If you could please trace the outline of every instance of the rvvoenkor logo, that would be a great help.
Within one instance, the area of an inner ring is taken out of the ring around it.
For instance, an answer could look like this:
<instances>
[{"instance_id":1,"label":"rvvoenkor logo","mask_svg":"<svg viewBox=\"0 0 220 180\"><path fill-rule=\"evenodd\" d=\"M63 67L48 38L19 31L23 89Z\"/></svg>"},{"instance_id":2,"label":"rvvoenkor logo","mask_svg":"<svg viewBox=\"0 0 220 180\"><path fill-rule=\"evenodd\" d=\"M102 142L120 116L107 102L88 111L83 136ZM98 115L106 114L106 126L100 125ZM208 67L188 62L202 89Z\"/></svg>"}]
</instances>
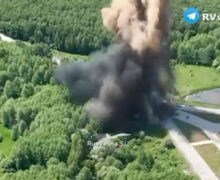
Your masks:
<instances>
[{"instance_id":1,"label":"rvvoenkor logo","mask_svg":"<svg viewBox=\"0 0 220 180\"><path fill-rule=\"evenodd\" d=\"M191 24L195 24L199 22L200 18L200 12L197 8L193 7L189 7L191 8L187 8L184 13L184 18L187 23Z\"/></svg>"},{"instance_id":2,"label":"rvvoenkor logo","mask_svg":"<svg viewBox=\"0 0 220 180\"><path fill-rule=\"evenodd\" d=\"M206 13L201 13L197 8L193 7L191 7L187 8L184 12L184 17L185 21L189 24L195 24L199 22L200 20L200 19L205 22L216 21L220 21L220 14L214 13L210 13L204 12Z\"/></svg>"}]
</instances>

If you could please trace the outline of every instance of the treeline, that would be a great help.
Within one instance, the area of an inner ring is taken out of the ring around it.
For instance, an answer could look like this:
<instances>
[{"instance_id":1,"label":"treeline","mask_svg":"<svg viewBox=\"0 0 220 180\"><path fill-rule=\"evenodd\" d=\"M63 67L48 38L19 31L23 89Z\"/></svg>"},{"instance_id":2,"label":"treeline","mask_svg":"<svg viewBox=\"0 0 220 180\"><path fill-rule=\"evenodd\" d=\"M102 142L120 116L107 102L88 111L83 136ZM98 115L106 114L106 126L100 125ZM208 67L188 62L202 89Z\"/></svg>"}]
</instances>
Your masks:
<instances>
[{"instance_id":1,"label":"treeline","mask_svg":"<svg viewBox=\"0 0 220 180\"><path fill-rule=\"evenodd\" d=\"M50 0L46 1L42 0L22 0L18 1L14 0L4 0L0 2L0 32L4 33L16 39L19 39L35 43L43 42L47 44L52 48L67 52L82 54L88 54L109 44L112 38L109 32L107 32L102 26L100 9L107 4L109 0L94 0L90 1L74 0Z\"/></svg>"},{"instance_id":2,"label":"treeline","mask_svg":"<svg viewBox=\"0 0 220 180\"><path fill-rule=\"evenodd\" d=\"M200 22L194 25L190 25L185 22L183 18L183 13L185 9L192 6L197 8L203 13L219 13L220 7L216 5L218 4L218 0L214 0L210 3L204 0L194 0L190 1L173 1L173 15L174 13L173 24L170 39L171 58L176 61L173 62L180 63L211 66L215 67L220 72L220 24L217 20L213 22L209 21L210 22L204 22L201 18Z\"/></svg>"},{"instance_id":3,"label":"treeline","mask_svg":"<svg viewBox=\"0 0 220 180\"><path fill-rule=\"evenodd\" d=\"M49 1L37 0L33 1L27 0L22 0L18 1L14 0L5 0L0 2L0 31L14 38L28 41L32 43L41 42L48 44L52 48L67 52L83 54L88 54L110 44L113 40L111 34L102 26L100 9L109 3L109 0L105 0L101 1L97 0L86 1L74 0L47 0ZM196 7L202 12L219 13L220 9L216 4L218 4L218 0L214 0L210 3L207 4L206 0L181 1L175 0L172 3L173 23L169 41L171 54L174 63L180 63L213 66L220 71L220 22L204 22L200 21L198 24L192 25L187 24L183 18L183 13L185 9L192 6Z\"/></svg>"},{"instance_id":4,"label":"treeline","mask_svg":"<svg viewBox=\"0 0 220 180\"><path fill-rule=\"evenodd\" d=\"M6 127L11 129L11 137L15 142L14 146L9 156L0 155L0 179L5 180L19 180L42 179L49 180L53 179L64 180L94 180L92 179L109 180L115 179L122 180L152 180L177 180L194 180L194 177L187 175L183 172L183 163L177 155L172 142L163 138L153 138L142 133L132 136L127 139L127 146L115 147L106 147L94 148L88 145L88 141L94 143L98 141L98 126L97 122L89 118L83 106L69 100L67 88L55 84L52 73L56 65L52 63L50 49L40 45L30 46L19 42L15 44L11 44L0 41L0 50L1 54L0 61L1 86L0 103L0 122ZM157 126L158 136L164 137L164 130ZM146 132L150 132L152 128L150 126ZM120 143L120 139L116 139L116 142ZM39 77L35 81L35 76ZM46 49L49 51L41 51ZM9 86L10 82L13 86ZM7 93L15 90L15 92Z\"/></svg>"}]
</instances>

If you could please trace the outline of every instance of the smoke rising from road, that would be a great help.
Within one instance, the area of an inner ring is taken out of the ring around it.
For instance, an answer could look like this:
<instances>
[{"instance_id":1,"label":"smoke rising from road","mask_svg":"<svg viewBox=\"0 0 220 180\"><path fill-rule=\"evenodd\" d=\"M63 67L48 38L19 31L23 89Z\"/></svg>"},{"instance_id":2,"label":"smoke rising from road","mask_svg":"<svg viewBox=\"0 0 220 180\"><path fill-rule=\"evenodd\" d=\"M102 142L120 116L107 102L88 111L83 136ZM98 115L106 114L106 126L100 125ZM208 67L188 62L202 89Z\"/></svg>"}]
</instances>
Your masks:
<instances>
[{"instance_id":1,"label":"smoke rising from road","mask_svg":"<svg viewBox=\"0 0 220 180\"><path fill-rule=\"evenodd\" d=\"M169 26L168 18L169 4L169 0L113 0L111 7L102 9L103 25L115 34L119 42L118 44L114 44L102 51L95 53L89 62L77 62L58 68L55 75L57 82L65 85L69 88L72 99L88 101L86 108L91 116L99 120L102 125L103 129L108 130L112 128L118 131L125 131L129 129L140 122L144 123L149 122L154 122L166 113L167 99L167 94L172 87L172 75L169 64L166 42Z\"/></svg>"}]
</instances>

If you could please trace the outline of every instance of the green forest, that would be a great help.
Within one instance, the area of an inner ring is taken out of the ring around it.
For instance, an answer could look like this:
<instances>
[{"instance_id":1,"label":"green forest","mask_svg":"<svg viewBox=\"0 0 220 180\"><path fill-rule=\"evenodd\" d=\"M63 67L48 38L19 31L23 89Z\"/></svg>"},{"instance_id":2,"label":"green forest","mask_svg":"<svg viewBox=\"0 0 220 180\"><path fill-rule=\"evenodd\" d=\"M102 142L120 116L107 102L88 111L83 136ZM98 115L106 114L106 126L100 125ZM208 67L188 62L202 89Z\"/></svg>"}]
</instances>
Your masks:
<instances>
[{"instance_id":1,"label":"green forest","mask_svg":"<svg viewBox=\"0 0 220 180\"><path fill-rule=\"evenodd\" d=\"M78 59L82 61L88 58L80 59L81 55L87 55L104 47L115 41L110 33L102 27L100 9L110 3L108 0L92 0L88 1L82 0L0 0L0 32L18 40L14 44L0 41L0 179L5 180L96 180L178 180L197 180L195 176L186 174L183 170L188 170L187 165L177 151L168 136L166 131L159 125L152 125L146 128L144 132L134 134L126 138L127 145L119 147L106 147L95 149L88 146L88 141L98 142L99 127L96 121L88 116L84 105L69 99L68 88L55 84L54 75L57 64L52 61L54 50L77 54ZM202 22L195 25L187 25L182 17L185 7L194 6L203 11L220 12L219 0L214 0L207 5L207 0L199 0L183 1L173 0L172 7L173 20L169 40L171 62L173 66L178 65L178 68L186 65L200 65L214 67L213 79L216 79L216 72L220 72L220 22ZM183 93L189 92L187 88L182 88ZM121 139L117 138L114 143L120 143ZM187 76L191 69L186 69ZM69 57L63 59L71 59L71 54ZM202 81L200 87L204 88ZM209 68L207 73L212 72Z\"/></svg>"},{"instance_id":2,"label":"green forest","mask_svg":"<svg viewBox=\"0 0 220 180\"><path fill-rule=\"evenodd\" d=\"M220 6L217 0L212 1L212 3L209 3L205 0L178 1L174 0L173 3L173 21L172 28L170 36L170 45L171 57L175 63L180 63L196 65L213 66L220 72L220 23L217 21L211 22L207 22L201 21L195 25L191 25L186 23L183 18L183 14L184 10L188 7L192 7L193 6L198 8L201 12L220 13Z\"/></svg>"},{"instance_id":3,"label":"green forest","mask_svg":"<svg viewBox=\"0 0 220 180\"><path fill-rule=\"evenodd\" d=\"M52 48L68 52L83 54L88 54L99 49L103 46L107 46L111 41L112 36L101 26L101 14L100 9L107 4L108 0L94 0L90 1L72 0L51 0L47 1L41 0L23 0L19 1L15 0L10 1L8 0L0 1L0 31L16 39L28 41L32 43L43 42L47 44Z\"/></svg>"}]
</instances>

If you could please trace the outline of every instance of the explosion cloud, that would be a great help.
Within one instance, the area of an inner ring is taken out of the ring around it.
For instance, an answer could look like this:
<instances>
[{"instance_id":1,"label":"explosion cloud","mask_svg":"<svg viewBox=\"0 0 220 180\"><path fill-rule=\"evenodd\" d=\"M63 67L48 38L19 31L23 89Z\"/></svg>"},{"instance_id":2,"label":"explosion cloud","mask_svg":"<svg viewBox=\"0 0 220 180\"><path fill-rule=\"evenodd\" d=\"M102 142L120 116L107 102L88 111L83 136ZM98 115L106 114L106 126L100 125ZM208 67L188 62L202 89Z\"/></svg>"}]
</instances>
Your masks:
<instances>
[{"instance_id":1,"label":"explosion cloud","mask_svg":"<svg viewBox=\"0 0 220 180\"><path fill-rule=\"evenodd\" d=\"M172 89L172 75L169 64L166 42L169 28L168 16L169 12L169 0L113 0L111 7L102 9L103 25L108 29L114 33L118 40L118 43L113 45L102 51L95 53L90 62L77 62L58 68L55 77L57 81L69 87L70 93L72 98L81 100L88 101L86 108L91 116L99 120L102 125L103 129L108 130L112 128L118 131L127 131L136 124L150 122L155 122L164 115L168 103L167 93Z\"/></svg>"},{"instance_id":2,"label":"explosion cloud","mask_svg":"<svg viewBox=\"0 0 220 180\"><path fill-rule=\"evenodd\" d=\"M132 48L140 53L149 49L156 51L160 50L164 38L166 38L168 29L168 16L169 0L113 0L111 7L102 9L103 24L111 31L113 31L118 38L122 41L129 44Z\"/></svg>"}]
</instances>

